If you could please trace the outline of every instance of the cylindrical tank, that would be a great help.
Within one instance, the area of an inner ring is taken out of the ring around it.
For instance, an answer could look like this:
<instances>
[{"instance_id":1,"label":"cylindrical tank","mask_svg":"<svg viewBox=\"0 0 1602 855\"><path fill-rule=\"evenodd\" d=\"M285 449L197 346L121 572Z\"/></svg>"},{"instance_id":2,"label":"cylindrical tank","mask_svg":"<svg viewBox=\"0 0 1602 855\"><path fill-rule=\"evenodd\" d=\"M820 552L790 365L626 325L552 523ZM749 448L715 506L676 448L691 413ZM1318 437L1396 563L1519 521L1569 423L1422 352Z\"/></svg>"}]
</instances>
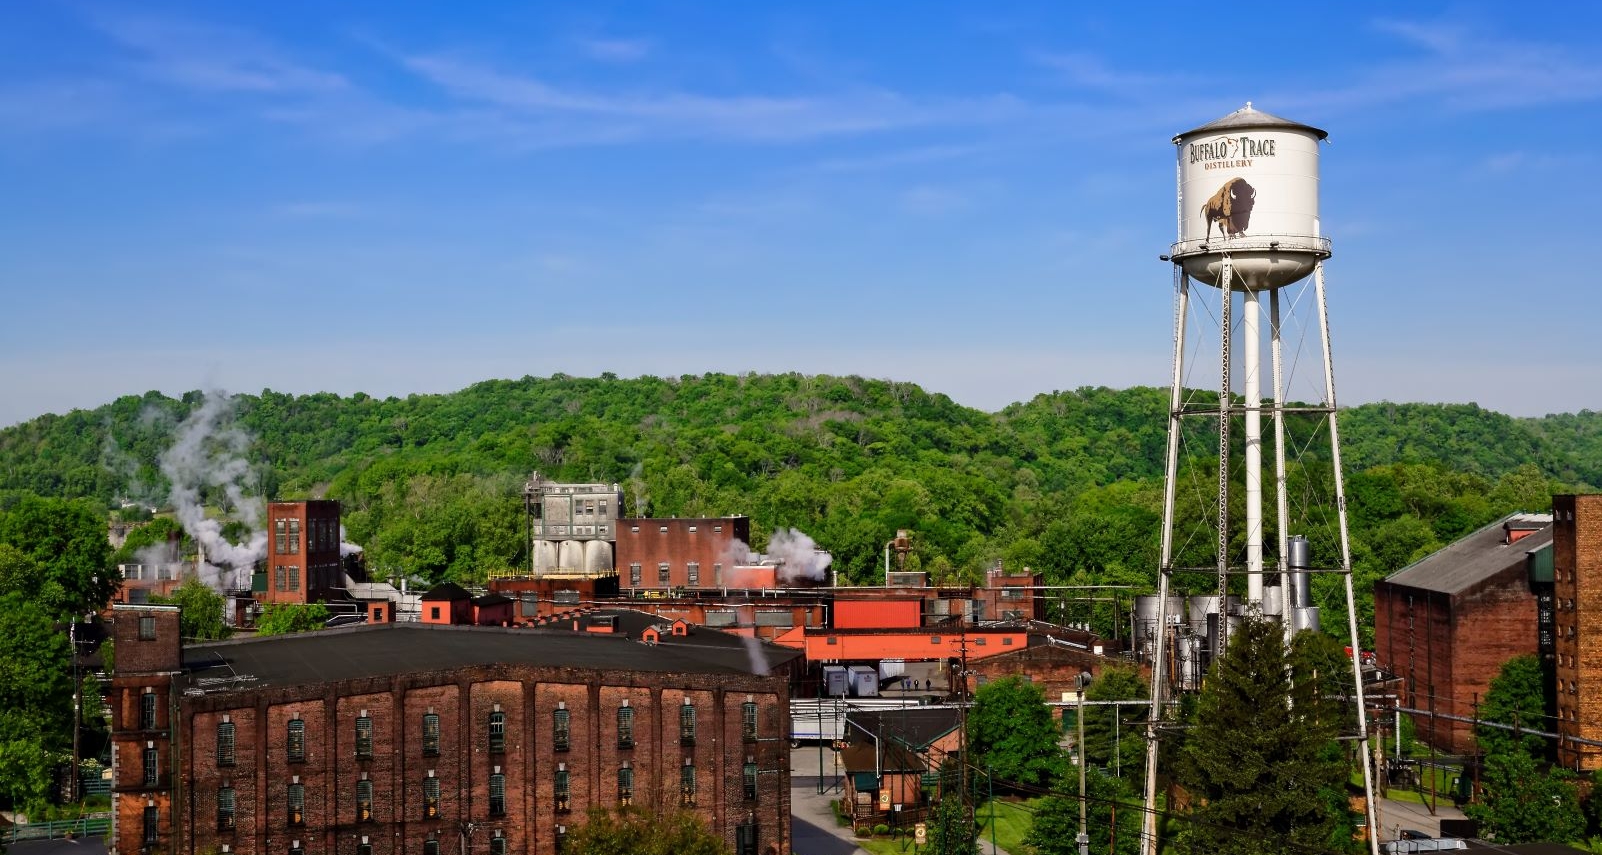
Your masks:
<instances>
[{"instance_id":1,"label":"cylindrical tank","mask_svg":"<svg viewBox=\"0 0 1602 855\"><path fill-rule=\"evenodd\" d=\"M1295 632L1310 630L1317 632L1321 630L1320 609L1316 606L1294 608L1291 613L1292 627Z\"/></svg>"},{"instance_id":2,"label":"cylindrical tank","mask_svg":"<svg viewBox=\"0 0 1602 855\"><path fill-rule=\"evenodd\" d=\"M560 543L558 558L558 569L562 572L576 572L582 570L584 566L584 542L574 540L565 540Z\"/></svg>"},{"instance_id":3,"label":"cylindrical tank","mask_svg":"<svg viewBox=\"0 0 1602 855\"><path fill-rule=\"evenodd\" d=\"M1156 634L1160 597L1153 595L1138 595L1135 599L1132 615L1132 635L1135 640L1138 655L1147 655L1153 652ZM1184 598L1176 596L1169 596L1166 608L1166 621L1172 627L1184 621Z\"/></svg>"},{"instance_id":4,"label":"cylindrical tank","mask_svg":"<svg viewBox=\"0 0 1602 855\"><path fill-rule=\"evenodd\" d=\"M1288 538L1287 561L1291 586L1291 596L1288 603L1298 608L1305 608L1311 606L1309 569L1310 563L1310 546L1305 536L1295 535Z\"/></svg>"},{"instance_id":5,"label":"cylindrical tank","mask_svg":"<svg viewBox=\"0 0 1602 855\"><path fill-rule=\"evenodd\" d=\"M600 540L591 540L584 543L585 555L584 570L587 574L596 575L607 575L613 570L613 548L611 542Z\"/></svg>"},{"instance_id":6,"label":"cylindrical tank","mask_svg":"<svg viewBox=\"0 0 1602 855\"><path fill-rule=\"evenodd\" d=\"M537 540L534 544L534 566L536 575L544 575L555 571L558 566L559 552L559 545L557 541Z\"/></svg>"},{"instance_id":7,"label":"cylindrical tank","mask_svg":"<svg viewBox=\"0 0 1602 855\"><path fill-rule=\"evenodd\" d=\"M1262 611L1264 615L1279 616L1284 613L1282 590L1277 584L1263 587Z\"/></svg>"},{"instance_id":8,"label":"cylindrical tank","mask_svg":"<svg viewBox=\"0 0 1602 855\"><path fill-rule=\"evenodd\" d=\"M1222 118L1176 136L1179 189L1179 239L1170 252L1190 276L1210 285L1218 286L1226 253L1233 268L1231 287L1235 290L1266 290L1289 284L1309 275L1318 261L1330 255L1329 242L1322 236L1319 215L1319 143L1328 136L1323 130L1255 110L1250 104Z\"/></svg>"},{"instance_id":9,"label":"cylindrical tank","mask_svg":"<svg viewBox=\"0 0 1602 855\"><path fill-rule=\"evenodd\" d=\"M1193 632L1204 636L1207 629L1207 614L1220 612L1221 597L1217 595L1194 595L1188 598L1188 622Z\"/></svg>"}]
</instances>

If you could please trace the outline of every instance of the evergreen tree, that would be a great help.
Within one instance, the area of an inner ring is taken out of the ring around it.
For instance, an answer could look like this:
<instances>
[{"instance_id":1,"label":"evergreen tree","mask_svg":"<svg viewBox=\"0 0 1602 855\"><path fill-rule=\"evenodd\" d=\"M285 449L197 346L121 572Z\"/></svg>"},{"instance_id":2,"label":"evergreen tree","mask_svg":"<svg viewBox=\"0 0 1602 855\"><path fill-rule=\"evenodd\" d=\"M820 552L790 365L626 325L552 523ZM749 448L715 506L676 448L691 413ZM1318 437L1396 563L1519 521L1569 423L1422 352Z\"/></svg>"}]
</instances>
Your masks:
<instances>
[{"instance_id":1,"label":"evergreen tree","mask_svg":"<svg viewBox=\"0 0 1602 855\"><path fill-rule=\"evenodd\" d=\"M1326 848L1334 841L1341 816L1328 795L1342 787L1348 770L1335 746L1342 714L1337 702L1321 690L1322 679L1303 657L1288 655L1282 627L1267 620L1247 619L1229 637L1225 654L1210 670L1198 702L1196 721L1180 750L1179 782L1196 798L1196 820L1180 837L1181 852L1253 855L1300 852L1307 847Z\"/></svg>"}]
</instances>

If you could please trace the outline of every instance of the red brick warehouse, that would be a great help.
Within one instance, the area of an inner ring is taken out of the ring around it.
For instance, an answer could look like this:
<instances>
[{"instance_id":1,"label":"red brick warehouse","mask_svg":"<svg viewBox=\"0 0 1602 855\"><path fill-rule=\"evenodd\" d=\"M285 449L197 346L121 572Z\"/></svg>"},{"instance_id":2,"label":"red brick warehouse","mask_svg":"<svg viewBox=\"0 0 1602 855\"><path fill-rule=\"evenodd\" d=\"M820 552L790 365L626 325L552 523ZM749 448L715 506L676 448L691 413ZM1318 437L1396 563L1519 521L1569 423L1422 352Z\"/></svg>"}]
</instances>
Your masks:
<instances>
[{"instance_id":1,"label":"red brick warehouse","mask_svg":"<svg viewBox=\"0 0 1602 855\"><path fill-rule=\"evenodd\" d=\"M581 822L591 807L686 808L697 814L739 855L789 852L788 687L783 677L752 675L744 647L698 648L647 645L628 637L523 629L394 623L180 647L176 608L118 606L114 613L119 666L113 679L114 817L111 851L117 855L159 851L168 855L439 855L443 852L555 853L569 825Z\"/></svg>"}]
</instances>

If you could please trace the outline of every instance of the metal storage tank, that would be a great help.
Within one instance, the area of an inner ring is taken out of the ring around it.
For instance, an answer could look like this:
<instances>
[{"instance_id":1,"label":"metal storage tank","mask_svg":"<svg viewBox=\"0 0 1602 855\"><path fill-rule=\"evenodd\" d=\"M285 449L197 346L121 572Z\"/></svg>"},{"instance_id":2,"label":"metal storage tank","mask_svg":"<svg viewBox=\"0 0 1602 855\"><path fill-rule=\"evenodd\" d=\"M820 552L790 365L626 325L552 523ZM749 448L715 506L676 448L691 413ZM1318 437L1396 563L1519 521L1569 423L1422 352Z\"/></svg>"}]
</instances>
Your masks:
<instances>
[{"instance_id":1,"label":"metal storage tank","mask_svg":"<svg viewBox=\"0 0 1602 855\"><path fill-rule=\"evenodd\" d=\"M534 565L536 576L554 572L559 565L559 545L557 541L539 540L534 542Z\"/></svg>"},{"instance_id":2,"label":"metal storage tank","mask_svg":"<svg viewBox=\"0 0 1602 855\"><path fill-rule=\"evenodd\" d=\"M1140 595L1135 597L1132 619L1132 634L1137 646L1137 654L1146 655L1150 653L1156 636L1158 611L1160 599L1157 595ZM1184 598L1177 596L1169 596L1166 608L1167 623L1171 626L1183 622Z\"/></svg>"},{"instance_id":3,"label":"metal storage tank","mask_svg":"<svg viewBox=\"0 0 1602 855\"><path fill-rule=\"evenodd\" d=\"M573 572L581 570L584 566L584 541L566 540L560 543L557 566L558 570L562 572Z\"/></svg>"},{"instance_id":4,"label":"metal storage tank","mask_svg":"<svg viewBox=\"0 0 1602 855\"><path fill-rule=\"evenodd\" d=\"M1249 103L1240 110L1172 138L1177 147L1179 179L1179 239L1170 253L1189 275L1210 285L1218 286L1225 252L1232 256L1232 290L1266 290L1290 284L1311 274L1317 262L1330 256L1329 241L1322 237L1319 210L1319 143L1327 137L1326 131L1253 109Z\"/></svg>"},{"instance_id":5,"label":"metal storage tank","mask_svg":"<svg viewBox=\"0 0 1602 855\"><path fill-rule=\"evenodd\" d=\"M1297 632L1305 630L1321 631L1320 610L1316 605L1306 607L1299 607L1291 611L1292 629Z\"/></svg>"},{"instance_id":6,"label":"metal storage tank","mask_svg":"<svg viewBox=\"0 0 1602 855\"><path fill-rule=\"evenodd\" d=\"M596 575L603 575L610 574L613 569L613 546L609 541L601 540L584 541L584 558L583 569L587 574Z\"/></svg>"},{"instance_id":7,"label":"metal storage tank","mask_svg":"<svg viewBox=\"0 0 1602 855\"><path fill-rule=\"evenodd\" d=\"M1265 585L1263 592L1262 611L1264 615L1279 616L1284 613L1282 591L1279 585Z\"/></svg>"}]
</instances>

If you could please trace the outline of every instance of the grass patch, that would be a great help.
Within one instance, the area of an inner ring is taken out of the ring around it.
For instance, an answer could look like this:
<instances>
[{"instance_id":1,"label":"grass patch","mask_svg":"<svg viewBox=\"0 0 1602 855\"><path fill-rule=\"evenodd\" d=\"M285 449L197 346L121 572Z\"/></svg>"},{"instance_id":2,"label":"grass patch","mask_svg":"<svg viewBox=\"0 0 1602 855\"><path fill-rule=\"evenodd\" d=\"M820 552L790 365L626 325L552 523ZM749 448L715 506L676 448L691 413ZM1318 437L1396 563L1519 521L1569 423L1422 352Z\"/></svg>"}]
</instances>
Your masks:
<instances>
[{"instance_id":1,"label":"grass patch","mask_svg":"<svg viewBox=\"0 0 1602 855\"><path fill-rule=\"evenodd\" d=\"M1034 808L1042 801L1040 797L1020 802L1001 799L995 799L977 806L974 820L980 826L980 841L989 841L993 839L996 845L1010 853L1021 855L1028 850L1023 844L1023 839L1032 827ZM995 816L992 822L992 808Z\"/></svg>"}]
</instances>

